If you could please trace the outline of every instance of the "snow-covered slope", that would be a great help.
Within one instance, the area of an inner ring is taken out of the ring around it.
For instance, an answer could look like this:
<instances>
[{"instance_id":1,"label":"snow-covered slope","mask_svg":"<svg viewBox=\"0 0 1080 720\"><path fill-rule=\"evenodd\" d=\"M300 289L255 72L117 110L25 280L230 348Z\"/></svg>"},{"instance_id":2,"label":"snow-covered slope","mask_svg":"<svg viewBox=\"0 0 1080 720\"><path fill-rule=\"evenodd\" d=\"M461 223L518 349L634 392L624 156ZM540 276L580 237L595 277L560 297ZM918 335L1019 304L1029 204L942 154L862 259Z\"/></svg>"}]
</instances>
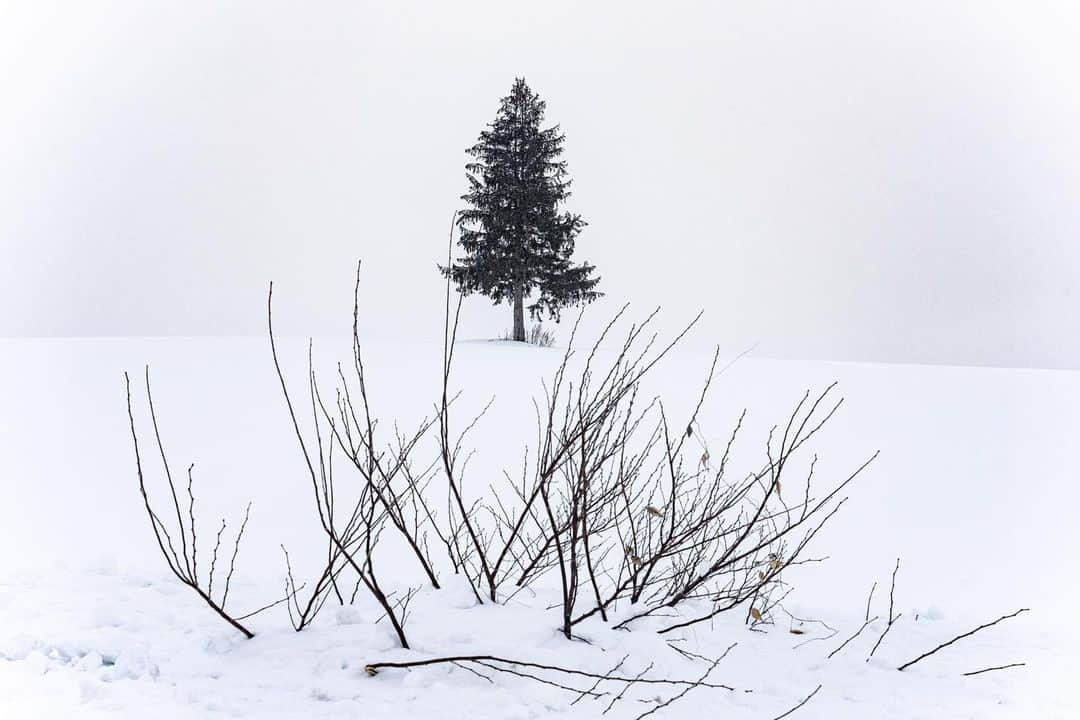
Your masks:
<instances>
[{"instance_id":1,"label":"snow-covered slope","mask_svg":"<svg viewBox=\"0 0 1080 720\"><path fill-rule=\"evenodd\" d=\"M563 640L547 598L518 596L504 606L474 607L468 590L448 576L447 589L422 591L411 606L412 652L400 650L373 603L328 607L313 628L294 634L281 607L250 620L258 637L246 642L169 575L157 552L138 492L124 399L123 369L138 375L149 362L164 441L175 467L195 461L196 496L209 526L224 514L237 518L252 500L251 520L238 560L233 606L253 609L282 594L284 542L302 579L316 571L323 545L302 460L277 387L268 345L263 339L0 340L0 717L130 717L493 717L598 716L606 703L503 674L489 680L452 665L366 676L364 663L451 653L484 653L605 671L628 654L623 670L634 675L652 663L655 676L699 677L707 667L674 651L649 631L615 632L598 623L582 628L590 643ZM682 647L712 658L738 642L709 678L738 690L696 690L656 715L663 717L773 718L822 685L796 718L1074 718L1080 705L1066 695L1065 679L1077 664L1074 622L1077 484L1070 456L1080 431L1080 373L778 361L748 357L737 362L716 382L701 423L714 442L723 442L744 406L750 411L733 460L741 470L761 464L768 428L786 417L804 391L837 380L847 402L813 446L825 482L851 470L878 448L882 454L851 490L851 500L815 542L814 552L830 559L793 571L796 590L784 605L792 615L825 623L784 621L765 633L749 632L735 615L686 633ZM460 343L455 375L462 418L496 398L472 436L471 481L484 486L518 463L524 446L535 438L532 398L560 358L559 351L484 342ZM373 402L384 422L416 423L436 399L441 348L434 344L381 341L365 346ZM690 407L710 358L678 352L660 366L648 389L662 394L673 415ZM870 584L878 582L874 613L886 614L888 578L899 555L896 603L903 616L869 663L866 656L885 625L877 623L830 661L824 657L861 625ZM901 674L894 668L949 638L1020 607L1031 612L977 634ZM287 373L302 392L307 342L281 341ZM402 589L419 581L412 565L388 558L384 583ZM639 692L613 708L608 717L634 717L651 708L650 693ZM349 349L339 342L316 342L317 363L328 371ZM1015 661L1025 666L968 678L961 673Z\"/></svg>"}]
</instances>

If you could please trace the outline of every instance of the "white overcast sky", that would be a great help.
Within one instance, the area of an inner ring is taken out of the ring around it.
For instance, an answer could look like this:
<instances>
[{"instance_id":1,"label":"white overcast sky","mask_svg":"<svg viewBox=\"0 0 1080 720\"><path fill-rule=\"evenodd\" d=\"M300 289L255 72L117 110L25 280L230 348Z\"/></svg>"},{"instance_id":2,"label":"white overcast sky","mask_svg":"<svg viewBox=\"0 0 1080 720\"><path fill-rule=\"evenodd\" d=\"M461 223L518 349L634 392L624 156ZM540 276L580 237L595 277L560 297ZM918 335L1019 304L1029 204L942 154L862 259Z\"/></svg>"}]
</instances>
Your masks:
<instances>
[{"instance_id":1,"label":"white overcast sky","mask_svg":"<svg viewBox=\"0 0 1080 720\"><path fill-rule=\"evenodd\" d=\"M697 337L734 351L756 342L763 355L1080 368L1080 14L1073 3L823 2L480 2L0 2L0 336L261 334L267 281L275 279L277 311L285 333L324 335L348 330L353 262L364 258L364 323L373 333L435 337L442 286L434 265L445 253L448 225L464 188L464 155L517 75L525 76L567 134L566 157L576 186L572 204L590 223L579 239L578 254L598 266L607 295L596 318L630 299L641 313L660 303L671 323L704 308L707 322ZM465 335L490 338L509 327L510 311L480 298L465 303Z\"/></svg>"}]
</instances>

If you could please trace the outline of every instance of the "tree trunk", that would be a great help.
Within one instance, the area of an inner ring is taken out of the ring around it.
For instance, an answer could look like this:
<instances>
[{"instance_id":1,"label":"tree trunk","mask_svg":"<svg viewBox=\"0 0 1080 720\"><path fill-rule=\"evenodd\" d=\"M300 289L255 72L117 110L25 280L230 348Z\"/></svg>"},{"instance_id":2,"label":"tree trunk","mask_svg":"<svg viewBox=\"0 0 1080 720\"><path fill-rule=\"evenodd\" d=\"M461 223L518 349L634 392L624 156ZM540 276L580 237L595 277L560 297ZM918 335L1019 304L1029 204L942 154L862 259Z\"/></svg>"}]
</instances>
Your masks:
<instances>
[{"instance_id":1,"label":"tree trunk","mask_svg":"<svg viewBox=\"0 0 1080 720\"><path fill-rule=\"evenodd\" d=\"M520 289L516 291L513 306L513 340L522 342L526 341L525 325L524 320L524 302L523 293Z\"/></svg>"}]
</instances>

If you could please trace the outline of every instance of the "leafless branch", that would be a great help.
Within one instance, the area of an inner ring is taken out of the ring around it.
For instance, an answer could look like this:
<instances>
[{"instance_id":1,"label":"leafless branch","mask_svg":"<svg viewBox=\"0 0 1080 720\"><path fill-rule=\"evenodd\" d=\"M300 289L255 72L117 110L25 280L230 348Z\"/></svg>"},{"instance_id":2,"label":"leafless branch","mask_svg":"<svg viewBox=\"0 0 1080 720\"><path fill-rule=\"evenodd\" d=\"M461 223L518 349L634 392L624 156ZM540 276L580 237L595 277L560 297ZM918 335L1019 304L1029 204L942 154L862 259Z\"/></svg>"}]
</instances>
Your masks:
<instances>
[{"instance_id":1,"label":"leafless branch","mask_svg":"<svg viewBox=\"0 0 1080 720\"><path fill-rule=\"evenodd\" d=\"M796 705L790 709L773 719L776 720L781 720L784 718L789 716L802 707L821 690L822 685L819 684L812 692Z\"/></svg>"},{"instance_id":2,"label":"leafless branch","mask_svg":"<svg viewBox=\"0 0 1080 720\"><path fill-rule=\"evenodd\" d=\"M726 649L723 654L711 663L705 673L701 676L696 684L685 687L682 691L645 712L637 716L636 720L640 720L661 710L669 706L683 697L697 687L701 687L708 677L735 645L733 644Z\"/></svg>"},{"instance_id":3,"label":"leafless branch","mask_svg":"<svg viewBox=\"0 0 1080 720\"><path fill-rule=\"evenodd\" d=\"M1017 667L1025 666L1027 663L1021 662L986 668L975 671L963 673L962 676L972 676L984 673Z\"/></svg>"},{"instance_id":4,"label":"leafless branch","mask_svg":"<svg viewBox=\"0 0 1080 720\"><path fill-rule=\"evenodd\" d=\"M874 655L895 622L901 615L894 615L894 595L895 591L896 577L900 564L900 558L897 558L896 564L893 571L891 581L889 597L889 607L886 626L873 647L867 659L867 662ZM866 607L869 609L870 598ZM871 599L873 594L873 587L871 593Z\"/></svg>"},{"instance_id":5,"label":"leafless branch","mask_svg":"<svg viewBox=\"0 0 1080 720\"><path fill-rule=\"evenodd\" d=\"M910 661L898 667L898 670L902 671L911 666L947 647L984 629L1029 611L1029 608L1022 608L1012 613L1003 616L991 622L981 625L970 631L957 636Z\"/></svg>"},{"instance_id":6,"label":"leafless branch","mask_svg":"<svg viewBox=\"0 0 1080 720\"><path fill-rule=\"evenodd\" d=\"M858 631L851 636L827 656L827 659L831 659L834 655L838 654L841 650L858 637L869 625L877 620L879 616L875 616L872 618L867 618Z\"/></svg>"},{"instance_id":7,"label":"leafless branch","mask_svg":"<svg viewBox=\"0 0 1080 720\"><path fill-rule=\"evenodd\" d=\"M249 639L255 635L239 621L254 613L238 618L226 611L228 591L235 568L235 561L250 512L250 502L236 538L230 566L225 579L225 590L218 600L213 593L217 554L226 525L224 520L216 538L209 574L205 586L198 575L194 485L192 472L194 464L189 465L187 489L188 496L187 513L183 512L164 448L151 389L148 365L145 369L146 395L154 434L176 520L176 527L171 531L154 509L146 483L133 410L130 377L124 373L129 424L134 448L139 487L158 547L170 570L177 579L197 594L215 613ZM178 540L174 542L174 533Z\"/></svg>"}]
</instances>

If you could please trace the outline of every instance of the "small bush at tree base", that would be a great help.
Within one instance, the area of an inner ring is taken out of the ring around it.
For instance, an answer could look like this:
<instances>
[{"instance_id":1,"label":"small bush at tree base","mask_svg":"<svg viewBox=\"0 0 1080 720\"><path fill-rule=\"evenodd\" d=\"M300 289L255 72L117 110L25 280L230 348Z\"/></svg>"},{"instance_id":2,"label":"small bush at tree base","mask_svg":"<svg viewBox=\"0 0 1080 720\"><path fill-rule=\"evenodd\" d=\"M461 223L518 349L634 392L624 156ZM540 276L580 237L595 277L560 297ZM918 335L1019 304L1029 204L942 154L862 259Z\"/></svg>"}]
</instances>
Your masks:
<instances>
[{"instance_id":1,"label":"small bush at tree base","mask_svg":"<svg viewBox=\"0 0 1080 720\"><path fill-rule=\"evenodd\" d=\"M535 324L528 329L526 336L523 342L545 348L554 347L556 338L554 332L544 327L540 324ZM499 339L503 341L514 341L512 331L506 331Z\"/></svg>"}]
</instances>

